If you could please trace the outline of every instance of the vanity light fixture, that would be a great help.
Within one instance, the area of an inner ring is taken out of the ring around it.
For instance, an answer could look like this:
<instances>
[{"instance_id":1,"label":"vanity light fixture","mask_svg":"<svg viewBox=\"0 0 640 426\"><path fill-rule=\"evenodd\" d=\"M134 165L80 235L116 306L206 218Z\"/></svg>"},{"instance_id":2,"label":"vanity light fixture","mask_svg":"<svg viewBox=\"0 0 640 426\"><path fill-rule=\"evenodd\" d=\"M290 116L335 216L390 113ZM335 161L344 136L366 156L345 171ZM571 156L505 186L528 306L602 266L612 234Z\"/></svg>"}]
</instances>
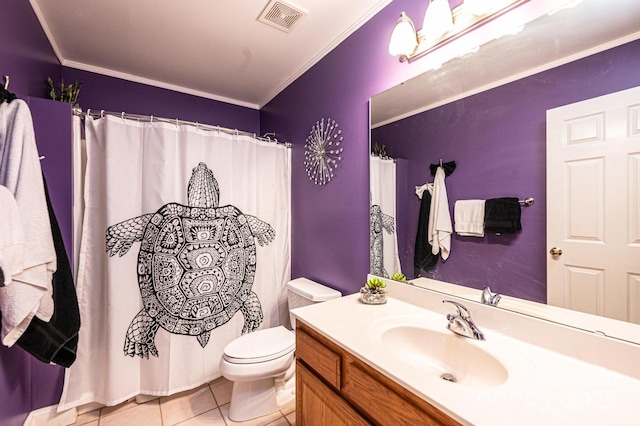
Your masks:
<instances>
[{"instance_id":1,"label":"vanity light fixture","mask_svg":"<svg viewBox=\"0 0 640 426\"><path fill-rule=\"evenodd\" d=\"M393 56L398 56L401 62L411 62L448 43L458 38L483 24L488 22L529 1L530 0L466 0L452 11L447 0L430 0L424 17L422 29L417 32L410 18L403 11L392 33L388 52Z\"/></svg>"}]
</instances>

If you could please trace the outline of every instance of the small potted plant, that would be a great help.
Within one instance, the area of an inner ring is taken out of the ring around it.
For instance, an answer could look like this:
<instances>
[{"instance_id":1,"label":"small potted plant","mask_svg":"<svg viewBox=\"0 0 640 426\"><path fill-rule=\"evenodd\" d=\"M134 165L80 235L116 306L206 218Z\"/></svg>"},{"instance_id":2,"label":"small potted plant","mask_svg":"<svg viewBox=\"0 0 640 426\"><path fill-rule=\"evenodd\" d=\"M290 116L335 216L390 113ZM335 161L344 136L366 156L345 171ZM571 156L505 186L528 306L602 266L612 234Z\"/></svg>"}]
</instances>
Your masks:
<instances>
[{"instance_id":1,"label":"small potted plant","mask_svg":"<svg viewBox=\"0 0 640 426\"><path fill-rule=\"evenodd\" d=\"M392 280L400 282L406 282L406 276L402 273L394 273L391 278Z\"/></svg>"},{"instance_id":2,"label":"small potted plant","mask_svg":"<svg viewBox=\"0 0 640 426\"><path fill-rule=\"evenodd\" d=\"M47 77L45 81L47 88L47 93L50 99L56 101L66 102L72 104L73 107L79 107L77 101L82 84L77 81L73 84L65 85L63 80L59 85L59 92L57 87L54 83L51 77Z\"/></svg>"},{"instance_id":3,"label":"small potted plant","mask_svg":"<svg viewBox=\"0 0 640 426\"><path fill-rule=\"evenodd\" d=\"M365 284L360 290L361 301L366 304L383 304L387 302L387 295L386 284L379 278L375 277L368 280Z\"/></svg>"}]
</instances>

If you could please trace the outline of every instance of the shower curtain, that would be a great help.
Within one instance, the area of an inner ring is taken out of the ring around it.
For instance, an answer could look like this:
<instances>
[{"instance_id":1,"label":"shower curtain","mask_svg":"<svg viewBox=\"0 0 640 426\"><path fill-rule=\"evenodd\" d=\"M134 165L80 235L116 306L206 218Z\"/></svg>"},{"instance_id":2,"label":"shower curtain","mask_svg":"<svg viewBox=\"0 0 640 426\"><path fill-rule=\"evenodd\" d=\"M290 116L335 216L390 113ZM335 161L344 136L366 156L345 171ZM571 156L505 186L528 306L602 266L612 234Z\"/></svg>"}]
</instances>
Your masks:
<instances>
[{"instance_id":1,"label":"shower curtain","mask_svg":"<svg viewBox=\"0 0 640 426\"><path fill-rule=\"evenodd\" d=\"M375 156L370 156L370 274L389 278L394 272L401 272L396 231L396 164L392 159L385 159Z\"/></svg>"},{"instance_id":2,"label":"shower curtain","mask_svg":"<svg viewBox=\"0 0 640 426\"><path fill-rule=\"evenodd\" d=\"M66 372L63 392L58 411L90 403L114 405L138 395L166 395L196 387L220 376L219 363L225 345L243 333L287 323L285 284L290 278L290 148L250 137L162 122L140 122L113 116L98 119L87 118L85 124L87 162L84 185L84 216L78 268L77 287L82 320L77 360Z\"/></svg>"}]
</instances>

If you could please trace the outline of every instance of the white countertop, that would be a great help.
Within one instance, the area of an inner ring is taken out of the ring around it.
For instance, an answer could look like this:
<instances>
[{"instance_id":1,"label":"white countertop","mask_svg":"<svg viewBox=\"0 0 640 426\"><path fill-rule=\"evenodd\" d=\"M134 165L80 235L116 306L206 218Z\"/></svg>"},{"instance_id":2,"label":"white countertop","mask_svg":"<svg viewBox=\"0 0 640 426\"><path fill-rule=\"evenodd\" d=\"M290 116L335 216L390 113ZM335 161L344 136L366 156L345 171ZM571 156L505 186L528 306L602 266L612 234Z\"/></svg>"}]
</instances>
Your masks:
<instances>
[{"instance_id":1,"label":"white countertop","mask_svg":"<svg viewBox=\"0 0 640 426\"><path fill-rule=\"evenodd\" d=\"M640 346L620 342L517 314L399 284L389 283L389 302L383 305L365 305L360 302L358 294L294 310L294 315L343 348L463 424L484 425L600 425L615 421L622 424L640 424L640 412L636 406L640 397ZM406 363L397 362L385 351L377 331L382 324L403 318L418 318L431 328L446 330L446 313L455 311L451 305L441 303L445 297L462 303L470 309L472 318L486 337L486 341L466 340L499 360L509 373L505 382L495 387L473 387L457 383L450 383ZM616 362L631 365L616 365L617 371L568 355L565 349L553 350L556 341L560 347L577 333L585 334L577 336L579 343L578 353L584 352L586 359L600 359L592 352L617 353ZM527 336L519 340L517 328L526 330ZM532 344L538 338L548 343L543 346ZM583 345L593 339L593 348Z\"/></svg>"}]
</instances>

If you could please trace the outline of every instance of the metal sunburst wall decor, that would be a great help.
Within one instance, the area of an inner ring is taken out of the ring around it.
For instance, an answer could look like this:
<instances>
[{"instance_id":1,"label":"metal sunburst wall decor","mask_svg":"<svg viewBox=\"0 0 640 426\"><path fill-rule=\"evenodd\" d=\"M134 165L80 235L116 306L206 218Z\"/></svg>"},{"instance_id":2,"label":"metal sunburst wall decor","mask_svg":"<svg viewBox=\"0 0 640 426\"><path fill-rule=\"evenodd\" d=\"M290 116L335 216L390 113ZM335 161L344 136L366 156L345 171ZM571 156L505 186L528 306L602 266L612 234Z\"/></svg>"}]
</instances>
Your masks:
<instances>
[{"instance_id":1,"label":"metal sunburst wall decor","mask_svg":"<svg viewBox=\"0 0 640 426\"><path fill-rule=\"evenodd\" d=\"M324 185L331 181L334 175L334 171L337 167L344 149L340 146L343 141L342 131L338 129L339 125L333 120L329 118L325 119L323 118L316 122L306 140L305 147L305 159L304 164L309 178L317 185Z\"/></svg>"}]
</instances>

